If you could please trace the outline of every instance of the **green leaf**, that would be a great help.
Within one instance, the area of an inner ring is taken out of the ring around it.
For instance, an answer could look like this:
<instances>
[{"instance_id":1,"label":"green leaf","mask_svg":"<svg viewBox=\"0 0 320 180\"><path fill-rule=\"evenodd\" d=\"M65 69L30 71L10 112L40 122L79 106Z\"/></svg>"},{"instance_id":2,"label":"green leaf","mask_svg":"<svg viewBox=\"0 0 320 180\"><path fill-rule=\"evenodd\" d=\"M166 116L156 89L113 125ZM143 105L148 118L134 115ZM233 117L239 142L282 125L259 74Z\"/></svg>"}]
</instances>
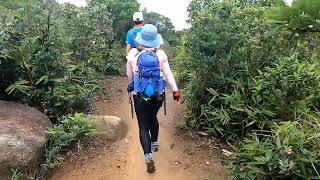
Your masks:
<instances>
[{"instance_id":1,"label":"green leaf","mask_svg":"<svg viewBox=\"0 0 320 180\"><path fill-rule=\"evenodd\" d=\"M29 81L24 80L20 80L18 81L17 81L13 84L8 87L8 88L4 91L10 95L11 94L14 92L20 92L28 96L30 96L29 92L27 91L31 90L31 86L25 85L30 83L29 82Z\"/></svg>"}]
</instances>

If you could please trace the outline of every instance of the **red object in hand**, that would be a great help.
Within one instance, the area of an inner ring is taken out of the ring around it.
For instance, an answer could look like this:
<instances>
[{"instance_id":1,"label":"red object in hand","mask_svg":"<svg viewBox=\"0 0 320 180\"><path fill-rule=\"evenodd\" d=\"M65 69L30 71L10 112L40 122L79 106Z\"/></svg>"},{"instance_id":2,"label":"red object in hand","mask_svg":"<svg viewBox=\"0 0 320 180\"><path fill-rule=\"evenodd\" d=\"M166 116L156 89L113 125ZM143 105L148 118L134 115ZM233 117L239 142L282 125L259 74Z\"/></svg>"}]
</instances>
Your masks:
<instances>
[{"instance_id":1,"label":"red object in hand","mask_svg":"<svg viewBox=\"0 0 320 180\"><path fill-rule=\"evenodd\" d=\"M180 92L179 91L175 91L174 93L173 91L173 99L177 101L178 102L179 102L180 96Z\"/></svg>"}]
</instances>

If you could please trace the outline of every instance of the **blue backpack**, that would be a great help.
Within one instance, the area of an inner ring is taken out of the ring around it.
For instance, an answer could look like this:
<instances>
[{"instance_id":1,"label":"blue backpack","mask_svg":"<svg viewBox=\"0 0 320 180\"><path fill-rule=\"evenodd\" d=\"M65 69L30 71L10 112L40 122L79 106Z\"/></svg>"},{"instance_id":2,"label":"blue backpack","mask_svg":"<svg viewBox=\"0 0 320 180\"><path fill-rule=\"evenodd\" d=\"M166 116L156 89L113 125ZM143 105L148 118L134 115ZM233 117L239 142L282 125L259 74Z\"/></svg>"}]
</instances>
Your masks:
<instances>
[{"instance_id":1,"label":"blue backpack","mask_svg":"<svg viewBox=\"0 0 320 180\"><path fill-rule=\"evenodd\" d=\"M163 74L160 69L160 62L156 53L157 52L151 51L142 51L138 56L137 62L137 66L138 70L134 75L133 83L134 87L134 91L135 91L139 94L146 100L150 99L151 98L156 95L162 94L164 92L166 83L164 79L163 78Z\"/></svg>"}]
</instances>

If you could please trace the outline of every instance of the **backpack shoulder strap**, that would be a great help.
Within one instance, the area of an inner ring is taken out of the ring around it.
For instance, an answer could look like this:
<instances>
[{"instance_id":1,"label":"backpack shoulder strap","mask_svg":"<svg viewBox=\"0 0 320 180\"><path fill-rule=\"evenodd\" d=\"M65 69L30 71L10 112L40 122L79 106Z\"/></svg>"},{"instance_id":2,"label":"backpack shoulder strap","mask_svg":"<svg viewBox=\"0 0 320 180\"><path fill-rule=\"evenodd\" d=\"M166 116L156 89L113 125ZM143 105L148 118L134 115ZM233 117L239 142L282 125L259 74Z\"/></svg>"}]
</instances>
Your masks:
<instances>
[{"instance_id":1,"label":"backpack shoulder strap","mask_svg":"<svg viewBox=\"0 0 320 180\"><path fill-rule=\"evenodd\" d=\"M131 34L134 40L136 38L137 34L133 29L131 33Z\"/></svg>"},{"instance_id":2,"label":"backpack shoulder strap","mask_svg":"<svg viewBox=\"0 0 320 180\"><path fill-rule=\"evenodd\" d=\"M146 52L146 50L138 49L137 50L137 54L136 52L135 56L137 60L141 54L145 52Z\"/></svg>"},{"instance_id":3,"label":"backpack shoulder strap","mask_svg":"<svg viewBox=\"0 0 320 180\"><path fill-rule=\"evenodd\" d=\"M137 52L136 52L134 60L135 72L138 70L138 60L141 54L145 52L146 52L146 50L138 49L137 48Z\"/></svg>"},{"instance_id":4,"label":"backpack shoulder strap","mask_svg":"<svg viewBox=\"0 0 320 180\"><path fill-rule=\"evenodd\" d=\"M137 52L135 55L135 59L137 64L137 61L141 54L146 53L144 52L148 52L148 51L148 50L139 49L137 48L138 51ZM158 49L154 49L150 51L149 52L150 52L156 55L158 59L160 62L161 65L161 62L158 55L157 50Z\"/></svg>"},{"instance_id":5,"label":"backpack shoulder strap","mask_svg":"<svg viewBox=\"0 0 320 180\"><path fill-rule=\"evenodd\" d=\"M135 39L136 39L137 35L137 31L136 33L134 29L133 28L131 34L133 41L133 45L136 49L138 45L138 44Z\"/></svg>"}]
</instances>

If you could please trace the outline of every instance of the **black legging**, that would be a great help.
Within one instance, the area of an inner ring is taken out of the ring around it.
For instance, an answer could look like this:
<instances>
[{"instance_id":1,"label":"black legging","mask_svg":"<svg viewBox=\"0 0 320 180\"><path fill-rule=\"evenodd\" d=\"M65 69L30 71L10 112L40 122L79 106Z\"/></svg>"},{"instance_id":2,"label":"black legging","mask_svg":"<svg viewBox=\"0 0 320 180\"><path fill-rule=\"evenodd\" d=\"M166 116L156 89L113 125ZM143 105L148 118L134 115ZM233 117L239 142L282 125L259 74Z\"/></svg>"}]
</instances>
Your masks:
<instances>
[{"instance_id":1,"label":"black legging","mask_svg":"<svg viewBox=\"0 0 320 180\"><path fill-rule=\"evenodd\" d=\"M147 153L151 153L151 142L157 142L158 138L159 129L159 125L157 117L157 114L159 110L162 105L163 100L162 95L160 99L158 98L153 98L150 100L146 101L142 100L140 96L138 95L134 95L133 97L136 114L138 121L139 130L140 142L142 147L145 154Z\"/></svg>"}]
</instances>

